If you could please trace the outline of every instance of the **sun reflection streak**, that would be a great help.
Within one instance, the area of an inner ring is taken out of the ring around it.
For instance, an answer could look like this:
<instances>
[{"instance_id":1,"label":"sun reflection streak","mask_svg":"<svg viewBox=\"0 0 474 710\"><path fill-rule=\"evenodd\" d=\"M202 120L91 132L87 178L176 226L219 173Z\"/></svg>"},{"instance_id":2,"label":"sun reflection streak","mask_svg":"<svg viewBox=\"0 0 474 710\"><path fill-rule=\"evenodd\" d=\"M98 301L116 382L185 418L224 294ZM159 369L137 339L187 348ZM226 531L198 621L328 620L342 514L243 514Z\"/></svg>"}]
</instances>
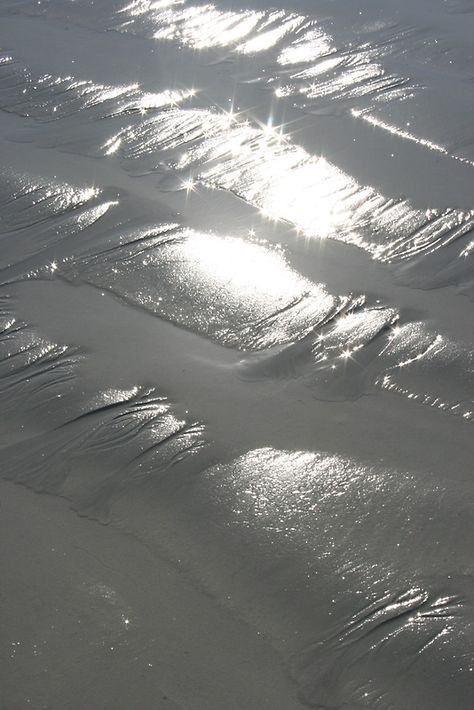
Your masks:
<instances>
[{"instance_id":1,"label":"sun reflection streak","mask_svg":"<svg viewBox=\"0 0 474 710\"><path fill-rule=\"evenodd\" d=\"M159 3L148 0L138 0L121 9L120 13L134 19L149 21L153 29L153 38L161 40L177 40L197 49L205 49L213 47L231 47L237 52L245 54L254 54L270 49L278 44L283 38L296 30L306 22L306 18L293 13L289 14L284 11L232 10L223 10L212 4L196 5L187 5L181 0L163 0Z\"/></svg>"},{"instance_id":2,"label":"sun reflection streak","mask_svg":"<svg viewBox=\"0 0 474 710\"><path fill-rule=\"evenodd\" d=\"M265 77L265 82L279 82L275 92L279 97L300 94L310 99L325 98L341 100L356 100L366 97L382 100L411 95L414 89L404 78L388 74L380 63L381 58L393 52L398 43L406 38L407 33L398 32L375 43L363 42L359 45L335 46L333 39L313 17L284 10L224 10L214 4L192 5L182 1L164 0L157 2L139 0L126 6L121 12L130 19L119 28L125 31L134 31L136 22L138 31L148 33L157 40L176 40L196 49L206 49L214 47L227 47L234 52L249 55L271 50L277 51L276 66L283 70L274 76ZM289 79L288 83L281 85L287 79L292 67L300 68Z\"/></svg>"},{"instance_id":3,"label":"sun reflection streak","mask_svg":"<svg viewBox=\"0 0 474 710\"><path fill-rule=\"evenodd\" d=\"M120 153L130 160L143 159L157 150L169 151L180 148L180 158L170 154L168 163L172 169L193 173L193 185L184 177L181 182L188 191L200 183L212 189L227 189L257 207L262 215L275 222L288 222L307 238L320 239L334 238L357 246L369 252L375 259L389 263L431 253L464 235L474 227L474 211L463 212L447 209L439 213L416 210L407 200L386 198L371 187L363 185L322 156L312 155L292 141L284 126L274 128L270 118L267 125L256 126L234 112L198 109L180 110L177 104L182 97L164 97L153 104L164 109L155 118L117 133L104 147L106 154ZM292 86L309 97L380 96L404 86L404 81L386 73L379 61L381 56L392 51L395 39L386 38L376 46L370 43L336 52L331 39L318 25L302 16L280 11L222 11L212 4L199 6L139 2L126 6L125 15L148 18L157 36L164 31L197 48L226 45L237 51L251 53L276 45L287 36L286 46L279 48L278 65L296 69L288 86L282 85L275 90L281 95L293 92ZM373 114L359 108L352 108L354 118L374 122ZM416 139L424 147L443 151L442 146ZM407 131L399 137L416 140Z\"/></svg>"},{"instance_id":4,"label":"sun reflection streak","mask_svg":"<svg viewBox=\"0 0 474 710\"><path fill-rule=\"evenodd\" d=\"M352 109L351 114L356 118L364 121L377 128L379 128L391 134L417 144L432 151L440 153L455 160L474 167L474 162L456 155L443 146L421 137L416 136L408 130L397 127L387 123L373 115L370 110Z\"/></svg>"},{"instance_id":5,"label":"sun reflection streak","mask_svg":"<svg viewBox=\"0 0 474 710\"><path fill-rule=\"evenodd\" d=\"M335 51L330 37L324 31L319 28L314 28L307 32L301 37L298 38L282 50L278 58L278 61L282 66L306 63L316 60L329 54Z\"/></svg>"},{"instance_id":6,"label":"sun reflection streak","mask_svg":"<svg viewBox=\"0 0 474 710\"><path fill-rule=\"evenodd\" d=\"M345 299L330 294L323 285L310 282L289 267L281 251L247 239L224 237L179 228L175 225L161 225L160 229L129 234L128 240L105 252L81 260L79 272L82 279L106 288L170 321L212 338L223 344L243 350L258 350L299 339L329 318L342 307Z\"/></svg>"},{"instance_id":7,"label":"sun reflection streak","mask_svg":"<svg viewBox=\"0 0 474 710\"><path fill-rule=\"evenodd\" d=\"M398 394L422 404L448 412L468 420L472 420L472 413L474 378L474 354L468 346L463 346L438 333L433 333L422 323L410 323L393 329L387 346L381 351L380 356L385 365L384 371L376 379L375 384L385 390ZM444 377L438 376L441 370Z\"/></svg>"},{"instance_id":8,"label":"sun reflection streak","mask_svg":"<svg viewBox=\"0 0 474 710\"><path fill-rule=\"evenodd\" d=\"M406 199L386 199L372 188L362 185L324 158L312 155L292 141L282 126L274 127L270 116L267 124L255 126L232 111L227 112L170 107L138 125L124 129L110 138L103 148L106 153L119 152L130 160L153 158L155 151L169 151L179 148L183 151L178 159L173 156L171 167L178 171L193 170L193 180L212 188L229 190L259 208L262 214L273 221L287 221L308 238L332 238L355 245L367 251L376 259L387 262L404 260L420 254L428 254L468 233L474 226L474 211L444 210L415 210Z\"/></svg>"},{"instance_id":9,"label":"sun reflection streak","mask_svg":"<svg viewBox=\"0 0 474 710\"><path fill-rule=\"evenodd\" d=\"M284 17L284 13L274 12L263 26L264 29L266 25L272 24L276 21L282 20L277 27L258 33L252 38L237 47L237 50L245 54L253 54L267 50L273 47L289 33L293 31L302 25L305 19L304 17L296 15Z\"/></svg>"},{"instance_id":10,"label":"sun reflection streak","mask_svg":"<svg viewBox=\"0 0 474 710\"><path fill-rule=\"evenodd\" d=\"M461 251L459 256L462 257L466 258L470 256L474 251L474 240L471 240L468 245Z\"/></svg>"}]
</instances>

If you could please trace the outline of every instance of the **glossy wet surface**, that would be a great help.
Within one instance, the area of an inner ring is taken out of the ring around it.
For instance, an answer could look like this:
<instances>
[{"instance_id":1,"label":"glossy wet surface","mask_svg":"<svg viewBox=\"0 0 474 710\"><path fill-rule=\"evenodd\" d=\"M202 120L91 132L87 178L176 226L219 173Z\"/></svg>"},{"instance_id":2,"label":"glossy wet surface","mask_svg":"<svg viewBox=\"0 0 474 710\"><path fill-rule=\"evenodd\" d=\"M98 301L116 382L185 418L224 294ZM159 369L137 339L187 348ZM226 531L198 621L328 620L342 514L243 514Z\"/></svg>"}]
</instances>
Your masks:
<instances>
[{"instance_id":1,"label":"glossy wet surface","mask_svg":"<svg viewBox=\"0 0 474 710\"><path fill-rule=\"evenodd\" d=\"M402 4L288 1L287 5L137 1L12 3L0 0L0 245L0 391L2 476L39 492L64 497L79 514L111 525L181 564L191 582L270 642L293 679L301 701L314 707L469 710L474 692L472 471L474 402L473 299L474 153L472 74L474 13L466 2ZM38 691L36 661L14 653L11 662L47 708L60 707ZM142 628L123 658L156 642ZM247 707L262 706L255 693ZM75 675L66 653L63 668ZM144 571L144 586L157 582ZM58 697L67 702L67 682Z\"/></svg>"}]
</instances>

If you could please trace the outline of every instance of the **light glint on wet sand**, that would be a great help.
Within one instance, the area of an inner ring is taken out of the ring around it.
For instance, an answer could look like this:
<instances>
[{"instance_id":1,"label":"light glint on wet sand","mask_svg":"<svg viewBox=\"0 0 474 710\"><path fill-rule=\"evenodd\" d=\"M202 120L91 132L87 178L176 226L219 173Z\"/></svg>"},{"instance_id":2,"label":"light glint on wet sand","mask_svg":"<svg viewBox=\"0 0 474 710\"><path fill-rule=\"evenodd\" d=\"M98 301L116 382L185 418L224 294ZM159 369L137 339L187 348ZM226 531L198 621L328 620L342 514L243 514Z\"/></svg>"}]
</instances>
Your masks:
<instances>
[{"instance_id":1,"label":"light glint on wet sand","mask_svg":"<svg viewBox=\"0 0 474 710\"><path fill-rule=\"evenodd\" d=\"M0 706L80 710L303 710L304 706L377 710L471 710L474 685L474 636L472 432L474 417L474 343L472 331L474 204L472 190L474 96L470 93L474 12L465 0L404 2L324 0L271 4L153 0L88 2L84 0L0 1L0 424L3 588L0 609Z\"/></svg>"}]
</instances>

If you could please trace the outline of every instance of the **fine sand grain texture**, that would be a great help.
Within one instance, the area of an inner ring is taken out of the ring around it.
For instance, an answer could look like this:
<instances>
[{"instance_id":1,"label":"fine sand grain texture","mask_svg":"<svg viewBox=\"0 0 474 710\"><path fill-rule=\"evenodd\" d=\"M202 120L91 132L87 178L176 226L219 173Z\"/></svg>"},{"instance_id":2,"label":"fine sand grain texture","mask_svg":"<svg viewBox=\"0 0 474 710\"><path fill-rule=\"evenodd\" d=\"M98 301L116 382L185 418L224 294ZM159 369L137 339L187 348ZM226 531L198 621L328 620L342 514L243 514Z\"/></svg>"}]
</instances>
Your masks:
<instances>
[{"instance_id":1,"label":"fine sand grain texture","mask_svg":"<svg viewBox=\"0 0 474 710\"><path fill-rule=\"evenodd\" d=\"M290 710L307 707L341 710L472 710L474 694L474 312L474 93L472 84L474 9L469 0L356 0L225 0L207 3L196 0L0 0L0 708L52 710Z\"/></svg>"}]
</instances>

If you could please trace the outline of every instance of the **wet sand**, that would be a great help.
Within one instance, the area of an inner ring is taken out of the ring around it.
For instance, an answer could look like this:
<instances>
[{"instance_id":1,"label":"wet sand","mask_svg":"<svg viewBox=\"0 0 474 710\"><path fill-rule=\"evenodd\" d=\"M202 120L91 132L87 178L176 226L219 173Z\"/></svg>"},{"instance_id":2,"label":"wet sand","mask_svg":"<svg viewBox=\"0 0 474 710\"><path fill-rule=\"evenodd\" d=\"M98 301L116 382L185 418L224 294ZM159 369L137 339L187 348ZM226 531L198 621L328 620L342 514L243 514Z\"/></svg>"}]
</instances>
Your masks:
<instances>
[{"instance_id":1,"label":"wet sand","mask_svg":"<svg viewBox=\"0 0 474 710\"><path fill-rule=\"evenodd\" d=\"M0 426L2 550L0 701L7 708L282 708L317 707L365 710L469 710L474 689L474 614L472 440L474 409L473 273L474 175L471 74L474 15L468 2L336 2L217 3L44 0L40 3L0 1Z\"/></svg>"},{"instance_id":2,"label":"wet sand","mask_svg":"<svg viewBox=\"0 0 474 710\"><path fill-rule=\"evenodd\" d=\"M48 709L92 707L160 709L246 707L297 709L303 707L296 701L294 685L287 678L276 653L260 635L234 616L230 602L227 607L193 584L177 559L169 559L116 529L71 514L64 501L37 495L15 484L1 482L2 569L9 569L2 586L1 692L7 707Z\"/></svg>"}]
</instances>

